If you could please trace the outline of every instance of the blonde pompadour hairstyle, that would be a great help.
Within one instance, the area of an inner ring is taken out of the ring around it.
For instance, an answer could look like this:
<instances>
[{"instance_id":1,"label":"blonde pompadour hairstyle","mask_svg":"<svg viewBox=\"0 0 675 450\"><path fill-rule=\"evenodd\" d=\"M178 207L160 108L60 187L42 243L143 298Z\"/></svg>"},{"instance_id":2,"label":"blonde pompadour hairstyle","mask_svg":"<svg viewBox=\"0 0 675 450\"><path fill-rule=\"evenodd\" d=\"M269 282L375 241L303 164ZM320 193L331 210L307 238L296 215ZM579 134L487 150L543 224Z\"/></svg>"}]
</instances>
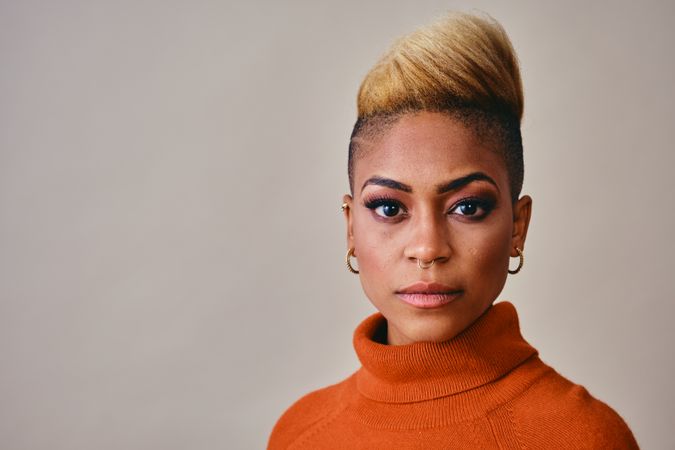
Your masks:
<instances>
[{"instance_id":1,"label":"blonde pompadour hairstyle","mask_svg":"<svg viewBox=\"0 0 675 450\"><path fill-rule=\"evenodd\" d=\"M353 168L361 140L380 133L405 113L421 111L446 112L475 130L479 138L488 139L503 156L510 176L512 200L518 199L523 177L522 144L520 125L523 114L523 89L517 57L505 30L498 22L486 14L474 14L451 12L435 22L398 39L365 76L357 96L358 117L351 137L348 168L351 190L353 194Z\"/></svg>"}]
</instances>

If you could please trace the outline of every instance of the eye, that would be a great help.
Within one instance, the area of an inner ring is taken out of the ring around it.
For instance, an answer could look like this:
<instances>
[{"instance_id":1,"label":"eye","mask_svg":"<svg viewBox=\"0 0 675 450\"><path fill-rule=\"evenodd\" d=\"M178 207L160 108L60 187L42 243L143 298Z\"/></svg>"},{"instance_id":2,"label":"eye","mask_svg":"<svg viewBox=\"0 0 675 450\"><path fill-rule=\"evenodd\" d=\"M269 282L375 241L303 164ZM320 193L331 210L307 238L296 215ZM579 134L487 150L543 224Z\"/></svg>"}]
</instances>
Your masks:
<instances>
[{"instance_id":1,"label":"eye","mask_svg":"<svg viewBox=\"0 0 675 450\"><path fill-rule=\"evenodd\" d=\"M366 201L364 204L366 207L372 210L379 216L385 218L394 218L401 215L404 211L403 205L399 202L395 200L387 198L376 198Z\"/></svg>"},{"instance_id":2,"label":"eye","mask_svg":"<svg viewBox=\"0 0 675 450\"><path fill-rule=\"evenodd\" d=\"M472 218L481 218L487 215L493 208L493 202L488 200L472 198L462 200L450 209L449 213L456 214L463 216L468 216Z\"/></svg>"},{"instance_id":3,"label":"eye","mask_svg":"<svg viewBox=\"0 0 675 450\"><path fill-rule=\"evenodd\" d=\"M379 206L374 209L377 214L381 216L388 217L395 217L400 211L400 206L393 204L386 204Z\"/></svg>"}]
</instances>

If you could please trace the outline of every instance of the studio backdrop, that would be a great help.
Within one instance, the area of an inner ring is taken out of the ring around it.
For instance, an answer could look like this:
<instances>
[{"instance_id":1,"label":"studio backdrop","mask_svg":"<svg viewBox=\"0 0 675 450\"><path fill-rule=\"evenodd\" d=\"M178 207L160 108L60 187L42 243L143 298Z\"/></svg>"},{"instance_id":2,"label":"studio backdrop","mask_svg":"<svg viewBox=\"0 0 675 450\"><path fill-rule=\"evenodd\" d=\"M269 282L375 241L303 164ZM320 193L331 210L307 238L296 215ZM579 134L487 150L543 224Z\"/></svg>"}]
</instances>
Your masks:
<instances>
[{"instance_id":1,"label":"studio backdrop","mask_svg":"<svg viewBox=\"0 0 675 450\"><path fill-rule=\"evenodd\" d=\"M347 190L347 144L356 116L356 92L363 76L394 39L452 9L486 11L505 26L520 59L525 93L524 123L525 193L534 199L523 270L509 280L498 300L510 300L518 309L523 335L548 363L610 405L626 420L643 449L675 449L675 352L675 288L673 283L675 166L674 3L663 1L345 1L0 1L0 448L8 450L263 449L276 418L303 393L342 380L359 366L350 341L356 324L374 311L355 277L345 269L346 233L340 206Z\"/></svg>"}]
</instances>

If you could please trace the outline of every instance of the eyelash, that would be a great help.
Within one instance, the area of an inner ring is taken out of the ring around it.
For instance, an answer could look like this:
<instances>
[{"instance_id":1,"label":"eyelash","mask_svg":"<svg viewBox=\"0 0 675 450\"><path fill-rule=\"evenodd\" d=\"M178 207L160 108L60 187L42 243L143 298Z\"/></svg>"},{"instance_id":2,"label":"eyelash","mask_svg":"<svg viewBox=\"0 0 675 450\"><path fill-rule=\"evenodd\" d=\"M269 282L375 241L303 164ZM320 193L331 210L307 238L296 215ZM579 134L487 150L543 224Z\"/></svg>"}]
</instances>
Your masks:
<instances>
[{"instance_id":1,"label":"eyelash","mask_svg":"<svg viewBox=\"0 0 675 450\"><path fill-rule=\"evenodd\" d=\"M368 199L364 202L364 206L373 211L382 206L395 206L399 207L402 211L406 212L407 210L403 204L397 200L387 196L381 196ZM390 217L380 216L378 213L378 217L387 220L396 219L400 215Z\"/></svg>"},{"instance_id":2,"label":"eyelash","mask_svg":"<svg viewBox=\"0 0 675 450\"><path fill-rule=\"evenodd\" d=\"M477 207L483 210L483 213L478 215L472 215L460 214L460 216L466 217L470 220L474 221L478 221L486 217L494 209L495 203L492 199L473 197L467 197L457 202L449 209L448 214L463 205L470 204L476 204ZM373 211L382 206L395 206L405 213L408 211L401 202L391 197L385 195L368 199L364 202L364 206ZM375 213L379 219L388 221L393 220L397 220L402 216L399 214L389 217L380 215Z\"/></svg>"}]
</instances>

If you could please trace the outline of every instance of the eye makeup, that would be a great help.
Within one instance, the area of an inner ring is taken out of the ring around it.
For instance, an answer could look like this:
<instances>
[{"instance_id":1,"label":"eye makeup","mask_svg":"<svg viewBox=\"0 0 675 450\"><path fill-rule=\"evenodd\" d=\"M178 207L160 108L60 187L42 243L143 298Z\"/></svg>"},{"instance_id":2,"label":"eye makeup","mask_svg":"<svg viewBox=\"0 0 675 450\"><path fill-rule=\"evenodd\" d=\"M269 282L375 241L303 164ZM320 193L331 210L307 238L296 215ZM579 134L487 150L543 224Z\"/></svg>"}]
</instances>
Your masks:
<instances>
[{"instance_id":1,"label":"eye makeup","mask_svg":"<svg viewBox=\"0 0 675 450\"><path fill-rule=\"evenodd\" d=\"M404 209L405 209L404 205L398 200L386 194L380 194L378 195L374 195L365 199L364 200L364 206L370 209L373 209L379 206L390 204L394 204Z\"/></svg>"},{"instance_id":2,"label":"eye makeup","mask_svg":"<svg viewBox=\"0 0 675 450\"><path fill-rule=\"evenodd\" d=\"M497 204L493 197L484 197L470 196L462 199L458 201L449 209L448 214L455 214L464 217L468 220L475 221L481 220L490 214ZM482 212L476 213L477 210L482 210Z\"/></svg>"},{"instance_id":3,"label":"eye makeup","mask_svg":"<svg viewBox=\"0 0 675 450\"><path fill-rule=\"evenodd\" d=\"M375 194L364 199L364 206L372 211L376 216L378 220L383 220L387 221L396 220L400 220L401 216L408 212L403 203L389 195L385 194Z\"/></svg>"},{"instance_id":4,"label":"eye makeup","mask_svg":"<svg viewBox=\"0 0 675 450\"><path fill-rule=\"evenodd\" d=\"M494 195L485 193L485 194L468 195L457 200L447 209L447 214L468 221L481 221L486 217L496 208L497 200ZM390 194L386 193L378 193L367 196L363 201L363 205L372 211L378 220L391 221L398 221L408 214L408 208L399 200Z\"/></svg>"}]
</instances>

